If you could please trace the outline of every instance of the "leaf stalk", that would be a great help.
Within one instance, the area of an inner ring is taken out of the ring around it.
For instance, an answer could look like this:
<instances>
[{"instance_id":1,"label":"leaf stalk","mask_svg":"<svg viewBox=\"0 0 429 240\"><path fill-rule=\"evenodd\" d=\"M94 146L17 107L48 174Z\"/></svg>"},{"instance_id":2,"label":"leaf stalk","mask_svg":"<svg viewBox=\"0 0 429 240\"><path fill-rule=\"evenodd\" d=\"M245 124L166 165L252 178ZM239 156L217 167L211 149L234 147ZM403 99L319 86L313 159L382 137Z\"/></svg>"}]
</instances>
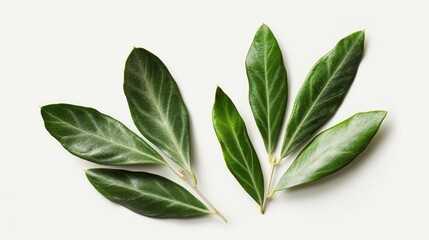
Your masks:
<instances>
[{"instance_id":1,"label":"leaf stalk","mask_svg":"<svg viewBox=\"0 0 429 240\"><path fill-rule=\"evenodd\" d=\"M270 153L268 156L268 161L270 162L271 166L270 170L269 179L266 195L262 206L261 207L261 212L263 215L266 208L267 203L271 197L273 195L269 192L271 192L271 187L274 173L275 169L278 164L278 161L274 155L273 157Z\"/></svg>"},{"instance_id":2,"label":"leaf stalk","mask_svg":"<svg viewBox=\"0 0 429 240\"><path fill-rule=\"evenodd\" d=\"M196 183L195 175L192 176L194 181L194 182L189 178L185 171L181 168L178 169L179 174L177 174L171 167L170 169L183 180L198 194L214 213L215 214L219 216L226 224L228 221L224 215L211 203L205 195L201 192Z\"/></svg>"}]
</instances>

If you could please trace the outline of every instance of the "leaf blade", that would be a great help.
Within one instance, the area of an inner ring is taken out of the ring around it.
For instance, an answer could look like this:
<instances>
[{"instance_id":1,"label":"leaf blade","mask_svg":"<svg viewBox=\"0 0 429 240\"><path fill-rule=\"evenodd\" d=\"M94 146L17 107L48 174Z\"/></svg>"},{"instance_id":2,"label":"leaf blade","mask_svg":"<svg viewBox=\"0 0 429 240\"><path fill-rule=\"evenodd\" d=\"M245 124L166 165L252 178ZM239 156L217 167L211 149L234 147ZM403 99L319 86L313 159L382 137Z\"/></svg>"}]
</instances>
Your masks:
<instances>
[{"instance_id":1,"label":"leaf blade","mask_svg":"<svg viewBox=\"0 0 429 240\"><path fill-rule=\"evenodd\" d=\"M246 127L244 122L230 98L218 87L216 93L216 97L212 114L214 130L220 143L225 161L229 170L248 194L261 206L263 202L264 192L264 181L262 171L258 157L247 133Z\"/></svg>"},{"instance_id":2,"label":"leaf blade","mask_svg":"<svg viewBox=\"0 0 429 240\"><path fill-rule=\"evenodd\" d=\"M329 52L318 61L313 67L307 77L296 98L293 108L292 113L287 125L281 153L281 158L286 157L310 137L325 123L335 114L345 97L354 80L363 54L365 34L364 31L358 31L344 38Z\"/></svg>"},{"instance_id":3,"label":"leaf blade","mask_svg":"<svg viewBox=\"0 0 429 240\"><path fill-rule=\"evenodd\" d=\"M276 145L284 117L287 101L287 73L283 61L281 50L274 35L267 25L263 24L256 33L246 59L246 72L248 77L249 87L249 102L260 133L263 139L268 154L272 153Z\"/></svg>"},{"instance_id":4,"label":"leaf blade","mask_svg":"<svg viewBox=\"0 0 429 240\"><path fill-rule=\"evenodd\" d=\"M162 157L142 139L117 120L94 109L70 104L52 104L41 107L41 113L46 128L49 133L60 142L65 149L74 155L84 159L98 164L109 165L133 165L150 164L167 165Z\"/></svg>"},{"instance_id":5,"label":"leaf blade","mask_svg":"<svg viewBox=\"0 0 429 240\"><path fill-rule=\"evenodd\" d=\"M331 174L341 169L354 160L368 145L377 132L387 113L384 111L373 111L369 112L358 113L329 129L322 132L311 141L297 157L292 164L281 178L275 189L277 191L311 182Z\"/></svg>"},{"instance_id":6,"label":"leaf blade","mask_svg":"<svg viewBox=\"0 0 429 240\"><path fill-rule=\"evenodd\" d=\"M127 59L124 74L124 90L133 120L136 126L143 136L154 144L170 158L193 176L190 164L189 137L189 120L187 108L183 101L177 84L162 61L156 56L150 52L142 48L134 48Z\"/></svg>"},{"instance_id":7,"label":"leaf blade","mask_svg":"<svg viewBox=\"0 0 429 240\"><path fill-rule=\"evenodd\" d=\"M109 200L117 204L124 206L132 211L145 216L156 218L184 218L195 217L211 213L206 206L185 189L179 185L163 177L145 172L134 172L122 170L108 169L90 169L86 171L86 175L91 184L105 197Z\"/></svg>"}]
</instances>

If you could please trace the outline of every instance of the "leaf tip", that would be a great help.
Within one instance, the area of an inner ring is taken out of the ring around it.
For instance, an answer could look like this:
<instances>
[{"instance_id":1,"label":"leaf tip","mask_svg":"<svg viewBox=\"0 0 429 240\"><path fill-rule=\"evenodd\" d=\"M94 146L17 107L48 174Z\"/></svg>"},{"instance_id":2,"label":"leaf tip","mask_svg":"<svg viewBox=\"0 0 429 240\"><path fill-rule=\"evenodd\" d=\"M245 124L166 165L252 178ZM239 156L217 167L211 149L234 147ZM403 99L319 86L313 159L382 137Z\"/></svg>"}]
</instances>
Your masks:
<instances>
[{"instance_id":1,"label":"leaf tip","mask_svg":"<svg viewBox=\"0 0 429 240\"><path fill-rule=\"evenodd\" d=\"M366 29L361 29L363 30L360 30L356 32L353 34L351 35L357 35L357 38L361 38L363 42L365 39L365 37Z\"/></svg>"},{"instance_id":2,"label":"leaf tip","mask_svg":"<svg viewBox=\"0 0 429 240\"><path fill-rule=\"evenodd\" d=\"M382 122L384 119L385 119L388 113L388 111L382 110L379 110L375 112L378 112L380 114Z\"/></svg>"},{"instance_id":3,"label":"leaf tip","mask_svg":"<svg viewBox=\"0 0 429 240\"><path fill-rule=\"evenodd\" d=\"M266 32L270 33L271 31L271 30L268 25L267 25L263 22L259 28L257 32L263 32L267 33Z\"/></svg>"},{"instance_id":4,"label":"leaf tip","mask_svg":"<svg viewBox=\"0 0 429 240\"><path fill-rule=\"evenodd\" d=\"M216 94L216 97L221 95L225 94L222 88L218 86L217 85L215 96Z\"/></svg>"},{"instance_id":5,"label":"leaf tip","mask_svg":"<svg viewBox=\"0 0 429 240\"><path fill-rule=\"evenodd\" d=\"M365 40L365 29L361 30L359 30L352 33L348 35L342 39L341 39L339 43L342 42L349 40L357 41L361 43L362 45Z\"/></svg>"},{"instance_id":6,"label":"leaf tip","mask_svg":"<svg viewBox=\"0 0 429 240\"><path fill-rule=\"evenodd\" d=\"M384 119L387 115L388 112L384 110L373 110L373 111L358 113L356 114L365 114L371 113L374 115L380 116L378 117L382 120L384 120Z\"/></svg>"}]
</instances>

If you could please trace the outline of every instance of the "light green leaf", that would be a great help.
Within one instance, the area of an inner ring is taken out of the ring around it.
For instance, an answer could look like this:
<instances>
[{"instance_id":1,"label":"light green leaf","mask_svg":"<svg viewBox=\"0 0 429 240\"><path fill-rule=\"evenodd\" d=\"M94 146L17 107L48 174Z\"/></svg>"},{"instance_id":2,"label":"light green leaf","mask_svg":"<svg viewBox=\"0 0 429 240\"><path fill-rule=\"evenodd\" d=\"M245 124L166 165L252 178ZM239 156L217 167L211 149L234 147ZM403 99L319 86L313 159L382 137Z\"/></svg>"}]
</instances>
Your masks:
<instances>
[{"instance_id":1,"label":"light green leaf","mask_svg":"<svg viewBox=\"0 0 429 240\"><path fill-rule=\"evenodd\" d=\"M95 109L67 104L54 104L41 107L41 112L46 128L50 134L60 142L64 148L74 155L92 162L105 165L130 165L155 164L166 165L165 161L158 153L139 137L121 123L111 117L101 113Z\"/></svg>"},{"instance_id":2,"label":"light green leaf","mask_svg":"<svg viewBox=\"0 0 429 240\"><path fill-rule=\"evenodd\" d=\"M160 59L148 51L142 48L134 48L127 60L125 68L125 73L124 90L133 119L135 124L144 137L150 141L160 149L170 158L194 177L190 164L190 148L188 111L182 99L178 86L166 67Z\"/></svg>"},{"instance_id":3,"label":"light green leaf","mask_svg":"<svg viewBox=\"0 0 429 240\"><path fill-rule=\"evenodd\" d=\"M344 38L328 53L317 62L308 75L296 98L290 119L289 120L287 126L281 154L281 159L287 156L312 135L335 114L341 104L354 80L363 54L365 35L363 31L358 31Z\"/></svg>"},{"instance_id":4,"label":"light green leaf","mask_svg":"<svg viewBox=\"0 0 429 240\"><path fill-rule=\"evenodd\" d=\"M287 100L287 74L284 65L280 48L271 30L264 23L258 30L254 38L246 59L246 67L249 84L249 100L252 111L259 130L262 136L268 154L271 154L275 148L284 117Z\"/></svg>"},{"instance_id":5,"label":"light green leaf","mask_svg":"<svg viewBox=\"0 0 429 240\"><path fill-rule=\"evenodd\" d=\"M132 172L123 170L105 169L91 169L86 171L86 176L93 186L104 196L111 201L127 208L139 214L155 218L186 218L204 215L212 213L196 198L185 189L179 185L161 176L143 172Z\"/></svg>"},{"instance_id":6,"label":"light green leaf","mask_svg":"<svg viewBox=\"0 0 429 240\"><path fill-rule=\"evenodd\" d=\"M245 124L238 112L235 106L229 97L218 87L216 93L215 101L212 114L214 128L222 149L223 155L228 168L240 184L245 190L258 204L262 206L264 194L264 182L263 175L258 157L248 135Z\"/></svg>"},{"instance_id":7,"label":"light green leaf","mask_svg":"<svg viewBox=\"0 0 429 240\"><path fill-rule=\"evenodd\" d=\"M337 171L353 161L368 145L378 130L387 113L384 111L372 111L370 112L359 113L327 130L321 133L312 140L297 157L289 168L281 178L275 189L277 191L314 181Z\"/></svg>"}]
</instances>

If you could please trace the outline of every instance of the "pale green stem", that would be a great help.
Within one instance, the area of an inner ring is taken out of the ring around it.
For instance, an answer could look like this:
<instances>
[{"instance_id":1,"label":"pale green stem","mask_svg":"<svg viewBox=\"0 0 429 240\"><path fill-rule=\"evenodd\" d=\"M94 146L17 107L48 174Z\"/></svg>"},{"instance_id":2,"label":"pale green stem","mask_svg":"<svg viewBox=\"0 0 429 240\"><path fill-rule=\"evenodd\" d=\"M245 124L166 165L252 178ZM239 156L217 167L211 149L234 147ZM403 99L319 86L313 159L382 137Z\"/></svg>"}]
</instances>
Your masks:
<instances>
[{"instance_id":1,"label":"pale green stem","mask_svg":"<svg viewBox=\"0 0 429 240\"><path fill-rule=\"evenodd\" d=\"M267 202L268 202L270 198L269 195L270 194L273 177L276 165L277 165L276 158L271 156L272 155L268 155L268 161L270 162L271 166L270 170L269 179L266 195L265 199L264 200L263 204L261 208L261 213L263 214L265 210Z\"/></svg>"},{"instance_id":2,"label":"pale green stem","mask_svg":"<svg viewBox=\"0 0 429 240\"><path fill-rule=\"evenodd\" d=\"M216 208L199 189L196 184L195 184L190 180L185 171L181 168L178 169L179 173L179 174L172 169L176 174L178 176L182 179L193 189L214 212L217 215L226 223L227 223L227 220L223 214L218 210ZM181 176L179 175L180 174L181 174Z\"/></svg>"},{"instance_id":3,"label":"pale green stem","mask_svg":"<svg viewBox=\"0 0 429 240\"><path fill-rule=\"evenodd\" d=\"M213 214L215 214L219 216L226 224L227 222L227 220L221 212L214 207L214 206L207 198L199 189L195 183L190 180L185 171L181 168L178 169L178 174L168 163L167 167L178 177L187 183L203 200L209 207L213 212ZM195 179L195 175L193 175L193 179Z\"/></svg>"}]
</instances>

